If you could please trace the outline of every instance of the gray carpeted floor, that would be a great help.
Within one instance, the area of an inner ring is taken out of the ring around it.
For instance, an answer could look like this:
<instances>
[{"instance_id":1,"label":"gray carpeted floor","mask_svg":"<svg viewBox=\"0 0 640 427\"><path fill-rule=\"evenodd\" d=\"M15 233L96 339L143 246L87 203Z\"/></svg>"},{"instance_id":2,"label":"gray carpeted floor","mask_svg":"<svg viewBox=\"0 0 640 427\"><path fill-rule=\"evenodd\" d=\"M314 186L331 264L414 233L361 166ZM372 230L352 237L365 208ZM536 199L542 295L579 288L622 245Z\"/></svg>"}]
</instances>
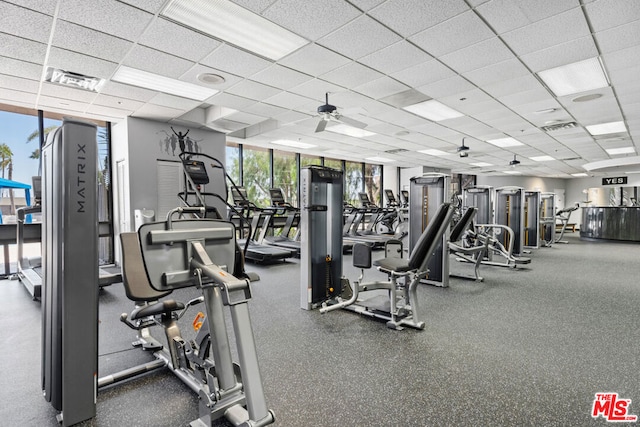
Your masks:
<instances>
[{"instance_id":1,"label":"gray carpeted floor","mask_svg":"<svg viewBox=\"0 0 640 427\"><path fill-rule=\"evenodd\" d=\"M261 275L262 280L253 284L252 317L267 400L280 426L448 426L496 426L500 425L565 426L606 425L605 419L590 417L596 392L618 392L621 398L631 399L630 414L640 414L640 285L638 281L640 245L582 242L574 234L569 235L570 244L534 250L531 264L517 270L483 266L484 284L452 278L450 287L445 289L422 285L419 292L427 326L425 330L391 331L382 323L344 310L323 315L299 309L299 260L271 266L248 266ZM43 400L40 390L40 308L17 281L1 281L0 286L0 380L0 426L55 426L55 411ZM98 393L98 416L85 426L184 426L197 417L197 397L169 372L161 371ZM135 335L117 320L120 313L132 309L119 283L104 289L100 297L100 374L107 374L151 358L128 345ZM177 290L175 299L196 297L197 290ZM452 261L452 271L471 273L471 267ZM356 270L345 265L346 276L357 278ZM381 274L371 270L367 278L384 278Z\"/></svg>"}]
</instances>

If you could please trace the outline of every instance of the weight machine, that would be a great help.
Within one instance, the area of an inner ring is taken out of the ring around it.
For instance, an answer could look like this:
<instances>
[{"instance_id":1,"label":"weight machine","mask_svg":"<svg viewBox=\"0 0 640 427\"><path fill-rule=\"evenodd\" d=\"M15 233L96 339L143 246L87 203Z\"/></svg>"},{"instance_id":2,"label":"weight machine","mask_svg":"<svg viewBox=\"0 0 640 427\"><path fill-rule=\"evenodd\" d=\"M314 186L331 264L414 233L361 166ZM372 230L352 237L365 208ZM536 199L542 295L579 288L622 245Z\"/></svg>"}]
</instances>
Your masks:
<instances>
[{"instance_id":1,"label":"weight machine","mask_svg":"<svg viewBox=\"0 0 640 427\"><path fill-rule=\"evenodd\" d=\"M536 249L540 247L540 230L541 232L540 222L541 192L537 191L525 191L524 222L524 237L523 246L530 249L534 248Z\"/></svg>"},{"instance_id":2,"label":"weight machine","mask_svg":"<svg viewBox=\"0 0 640 427\"><path fill-rule=\"evenodd\" d=\"M541 197L540 212L540 227L541 245L545 247L551 247L555 238L555 226L556 222L555 217L555 193L546 192L542 192L540 196Z\"/></svg>"}]
</instances>

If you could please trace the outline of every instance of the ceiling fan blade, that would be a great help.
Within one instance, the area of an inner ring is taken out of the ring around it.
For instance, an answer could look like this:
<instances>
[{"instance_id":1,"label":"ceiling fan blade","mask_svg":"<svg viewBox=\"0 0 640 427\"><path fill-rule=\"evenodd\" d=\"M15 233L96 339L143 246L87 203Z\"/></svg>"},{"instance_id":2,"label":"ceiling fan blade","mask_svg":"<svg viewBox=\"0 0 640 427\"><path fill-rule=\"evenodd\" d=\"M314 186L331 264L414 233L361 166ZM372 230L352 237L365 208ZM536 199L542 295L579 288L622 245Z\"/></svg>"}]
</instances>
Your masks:
<instances>
[{"instance_id":1,"label":"ceiling fan blade","mask_svg":"<svg viewBox=\"0 0 640 427\"><path fill-rule=\"evenodd\" d=\"M368 124L361 122L354 119L349 118L342 115L338 115L334 118L339 121L349 126L361 129L365 128Z\"/></svg>"},{"instance_id":2,"label":"ceiling fan blade","mask_svg":"<svg viewBox=\"0 0 640 427\"><path fill-rule=\"evenodd\" d=\"M319 122L315 130L316 134L317 132L321 132L325 130L327 123L327 119L326 121L323 117Z\"/></svg>"}]
</instances>

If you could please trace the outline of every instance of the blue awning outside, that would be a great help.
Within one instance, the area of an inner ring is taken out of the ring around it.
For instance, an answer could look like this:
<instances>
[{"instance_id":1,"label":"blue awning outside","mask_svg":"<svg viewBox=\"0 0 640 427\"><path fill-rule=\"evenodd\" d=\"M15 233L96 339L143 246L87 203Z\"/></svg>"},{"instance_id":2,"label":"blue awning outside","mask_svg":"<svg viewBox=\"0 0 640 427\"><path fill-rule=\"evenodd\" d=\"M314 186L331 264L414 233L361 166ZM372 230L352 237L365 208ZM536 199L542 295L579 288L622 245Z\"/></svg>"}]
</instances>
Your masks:
<instances>
[{"instance_id":1,"label":"blue awning outside","mask_svg":"<svg viewBox=\"0 0 640 427\"><path fill-rule=\"evenodd\" d=\"M0 189L8 188L13 189L25 189L25 199L27 206L30 206L31 201L30 200L30 193L31 185L22 183L16 181L0 178ZM31 215L29 214L25 219L26 224L31 222ZM0 210L0 224L2 224L2 213Z\"/></svg>"}]
</instances>

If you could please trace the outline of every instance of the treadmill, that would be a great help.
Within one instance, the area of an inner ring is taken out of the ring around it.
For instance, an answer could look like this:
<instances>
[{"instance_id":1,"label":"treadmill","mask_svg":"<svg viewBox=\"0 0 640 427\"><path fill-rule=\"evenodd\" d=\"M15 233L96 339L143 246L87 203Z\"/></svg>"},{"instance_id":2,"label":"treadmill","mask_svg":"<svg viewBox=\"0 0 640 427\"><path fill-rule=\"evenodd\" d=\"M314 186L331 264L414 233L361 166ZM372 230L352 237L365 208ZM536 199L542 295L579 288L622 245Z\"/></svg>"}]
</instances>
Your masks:
<instances>
[{"instance_id":1,"label":"treadmill","mask_svg":"<svg viewBox=\"0 0 640 427\"><path fill-rule=\"evenodd\" d=\"M230 216L229 220L233 221L233 219L239 215L243 216L245 220L252 222L247 234L245 227L241 225L240 229L242 235L238 242L240 246L247 245L247 249L245 254L246 258L255 262L267 262L279 260L284 260L287 258L294 257L298 251L281 247L262 244L255 240L255 236L259 227L266 227L269 221L268 214L269 211L263 212L263 210L248 200L246 188L234 185L231 189L232 196L236 209L230 212ZM242 217L237 219L242 222Z\"/></svg>"},{"instance_id":2,"label":"treadmill","mask_svg":"<svg viewBox=\"0 0 640 427\"><path fill-rule=\"evenodd\" d=\"M295 208L291 204L286 202L281 188L272 188L269 190L272 207L264 210L265 216L262 229L265 231L263 240L271 245L282 247L296 252L296 257L300 257L301 241L289 237L292 228L299 225L300 217L299 209ZM281 230L281 235L266 235L266 230L275 226L275 219L286 218Z\"/></svg>"}]
</instances>

